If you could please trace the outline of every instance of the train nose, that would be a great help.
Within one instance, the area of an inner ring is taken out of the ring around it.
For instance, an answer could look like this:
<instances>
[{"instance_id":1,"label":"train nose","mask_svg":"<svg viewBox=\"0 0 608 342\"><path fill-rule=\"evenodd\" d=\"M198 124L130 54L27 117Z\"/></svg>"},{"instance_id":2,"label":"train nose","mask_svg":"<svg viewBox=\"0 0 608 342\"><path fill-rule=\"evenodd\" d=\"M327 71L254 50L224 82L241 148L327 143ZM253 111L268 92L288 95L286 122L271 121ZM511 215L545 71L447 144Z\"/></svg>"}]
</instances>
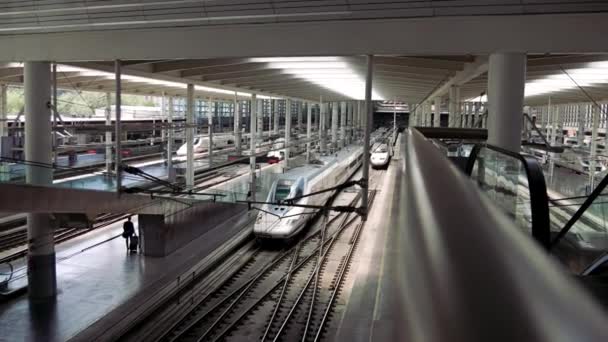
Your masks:
<instances>
[{"instance_id":1,"label":"train nose","mask_svg":"<svg viewBox=\"0 0 608 342\"><path fill-rule=\"evenodd\" d=\"M263 214L258 217L254 226L254 234L260 237L269 238L283 238L288 235L290 229L288 220L283 220L273 215Z\"/></svg>"}]
</instances>

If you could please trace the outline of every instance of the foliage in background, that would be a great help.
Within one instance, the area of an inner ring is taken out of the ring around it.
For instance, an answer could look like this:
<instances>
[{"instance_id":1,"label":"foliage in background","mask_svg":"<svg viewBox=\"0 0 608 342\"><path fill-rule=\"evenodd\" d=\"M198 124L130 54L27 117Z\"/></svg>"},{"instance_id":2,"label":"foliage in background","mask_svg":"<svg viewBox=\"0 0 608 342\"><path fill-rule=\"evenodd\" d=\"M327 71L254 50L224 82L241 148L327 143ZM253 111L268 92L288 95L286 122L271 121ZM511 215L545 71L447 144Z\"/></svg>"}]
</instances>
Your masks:
<instances>
[{"instance_id":1,"label":"foliage in background","mask_svg":"<svg viewBox=\"0 0 608 342\"><path fill-rule=\"evenodd\" d=\"M105 93L84 91L79 92L72 90L58 90L58 110L60 114L72 116L92 116L97 108L105 108L106 104ZM24 97L23 88L15 87L9 87L7 91L7 108L9 114L18 114L22 109L24 105ZM153 101L143 96L122 94L122 104L126 106L155 106ZM114 96L112 96L112 104L114 104Z\"/></svg>"}]
</instances>

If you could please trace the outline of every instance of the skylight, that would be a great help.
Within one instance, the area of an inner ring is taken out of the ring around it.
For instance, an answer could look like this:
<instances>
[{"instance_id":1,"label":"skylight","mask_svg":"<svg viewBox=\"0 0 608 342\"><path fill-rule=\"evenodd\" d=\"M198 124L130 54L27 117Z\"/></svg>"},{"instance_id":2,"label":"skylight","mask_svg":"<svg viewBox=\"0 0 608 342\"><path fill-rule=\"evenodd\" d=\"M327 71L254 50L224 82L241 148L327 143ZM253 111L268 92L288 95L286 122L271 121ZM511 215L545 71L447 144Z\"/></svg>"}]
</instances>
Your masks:
<instances>
[{"instance_id":1,"label":"skylight","mask_svg":"<svg viewBox=\"0 0 608 342\"><path fill-rule=\"evenodd\" d=\"M568 75L561 71L555 74L546 76L542 78L527 81L525 87L525 97L530 97L542 95L548 95L562 91L578 89L577 84L583 88L597 85L608 84L608 61L588 63L584 68L577 68L565 69ZM487 101L487 95L482 97L477 97L466 100L468 101Z\"/></svg>"},{"instance_id":2,"label":"skylight","mask_svg":"<svg viewBox=\"0 0 608 342\"><path fill-rule=\"evenodd\" d=\"M365 81L361 75L355 70L341 57L276 57L274 58L250 58L249 61L259 63L268 63L270 68L281 69L284 74L291 75L318 85L322 87L345 96L352 99L361 100L365 100ZM372 100L382 100L381 96L372 90Z\"/></svg>"}]
</instances>

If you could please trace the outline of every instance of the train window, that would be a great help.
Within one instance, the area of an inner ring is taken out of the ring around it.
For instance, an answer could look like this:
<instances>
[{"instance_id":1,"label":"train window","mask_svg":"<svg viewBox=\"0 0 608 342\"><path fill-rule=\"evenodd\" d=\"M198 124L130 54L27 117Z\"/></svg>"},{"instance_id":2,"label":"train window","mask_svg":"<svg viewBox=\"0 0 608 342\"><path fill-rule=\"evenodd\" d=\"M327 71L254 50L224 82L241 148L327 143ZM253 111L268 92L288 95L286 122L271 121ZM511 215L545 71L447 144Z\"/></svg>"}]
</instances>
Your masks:
<instances>
[{"instance_id":1,"label":"train window","mask_svg":"<svg viewBox=\"0 0 608 342\"><path fill-rule=\"evenodd\" d=\"M234 141L233 140L229 140L228 139L227 144L234 144Z\"/></svg>"},{"instance_id":2,"label":"train window","mask_svg":"<svg viewBox=\"0 0 608 342\"><path fill-rule=\"evenodd\" d=\"M194 145L198 145L201 141L201 139L200 138L196 138L194 141Z\"/></svg>"},{"instance_id":3,"label":"train window","mask_svg":"<svg viewBox=\"0 0 608 342\"><path fill-rule=\"evenodd\" d=\"M275 192L274 199L276 201L281 201L287 198L291 192L291 188L292 182L284 180L280 180L277 184Z\"/></svg>"}]
</instances>

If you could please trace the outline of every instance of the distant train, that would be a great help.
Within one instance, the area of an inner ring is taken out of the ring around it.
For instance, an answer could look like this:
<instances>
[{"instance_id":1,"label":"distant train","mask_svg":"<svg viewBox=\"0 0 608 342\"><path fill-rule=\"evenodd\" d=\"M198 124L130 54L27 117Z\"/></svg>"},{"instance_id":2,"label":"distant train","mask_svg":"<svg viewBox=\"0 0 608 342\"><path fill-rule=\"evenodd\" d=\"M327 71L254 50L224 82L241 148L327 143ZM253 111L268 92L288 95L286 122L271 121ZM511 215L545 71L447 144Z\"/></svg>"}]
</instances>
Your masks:
<instances>
[{"instance_id":1,"label":"distant train","mask_svg":"<svg viewBox=\"0 0 608 342\"><path fill-rule=\"evenodd\" d=\"M267 153L267 159L268 163L273 164L278 162L284 159L285 152L284 151L285 143L285 139L284 138L280 138L275 140L274 141L271 148L271 149L272 150Z\"/></svg>"},{"instance_id":2,"label":"distant train","mask_svg":"<svg viewBox=\"0 0 608 342\"><path fill-rule=\"evenodd\" d=\"M311 209L284 205L282 201L292 198L297 198L303 195L319 191L343 183L351 177L361 165L363 153L361 146L352 151L343 150L332 156L326 156L310 164L293 169L274 182L267 197L266 202L274 204L265 204L256 219L254 227L254 235L260 239L269 239L282 240L291 238L298 234L313 217ZM294 203L310 205L324 205L335 192L331 191L299 199Z\"/></svg>"},{"instance_id":3,"label":"distant train","mask_svg":"<svg viewBox=\"0 0 608 342\"><path fill-rule=\"evenodd\" d=\"M213 149L221 149L234 146L236 139L234 135L218 135L213 137ZM199 136L195 138L193 146L193 153L200 153L207 152L209 147L209 136ZM183 144L177 151L176 154L179 156L185 156L187 152L187 144Z\"/></svg>"},{"instance_id":4,"label":"distant train","mask_svg":"<svg viewBox=\"0 0 608 342\"><path fill-rule=\"evenodd\" d=\"M387 168L389 164L391 158L389 149L388 145L383 143L378 146L378 147L373 149L371 154L370 161L372 168L376 169L383 168Z\"/></svg>"}]
</instances>

